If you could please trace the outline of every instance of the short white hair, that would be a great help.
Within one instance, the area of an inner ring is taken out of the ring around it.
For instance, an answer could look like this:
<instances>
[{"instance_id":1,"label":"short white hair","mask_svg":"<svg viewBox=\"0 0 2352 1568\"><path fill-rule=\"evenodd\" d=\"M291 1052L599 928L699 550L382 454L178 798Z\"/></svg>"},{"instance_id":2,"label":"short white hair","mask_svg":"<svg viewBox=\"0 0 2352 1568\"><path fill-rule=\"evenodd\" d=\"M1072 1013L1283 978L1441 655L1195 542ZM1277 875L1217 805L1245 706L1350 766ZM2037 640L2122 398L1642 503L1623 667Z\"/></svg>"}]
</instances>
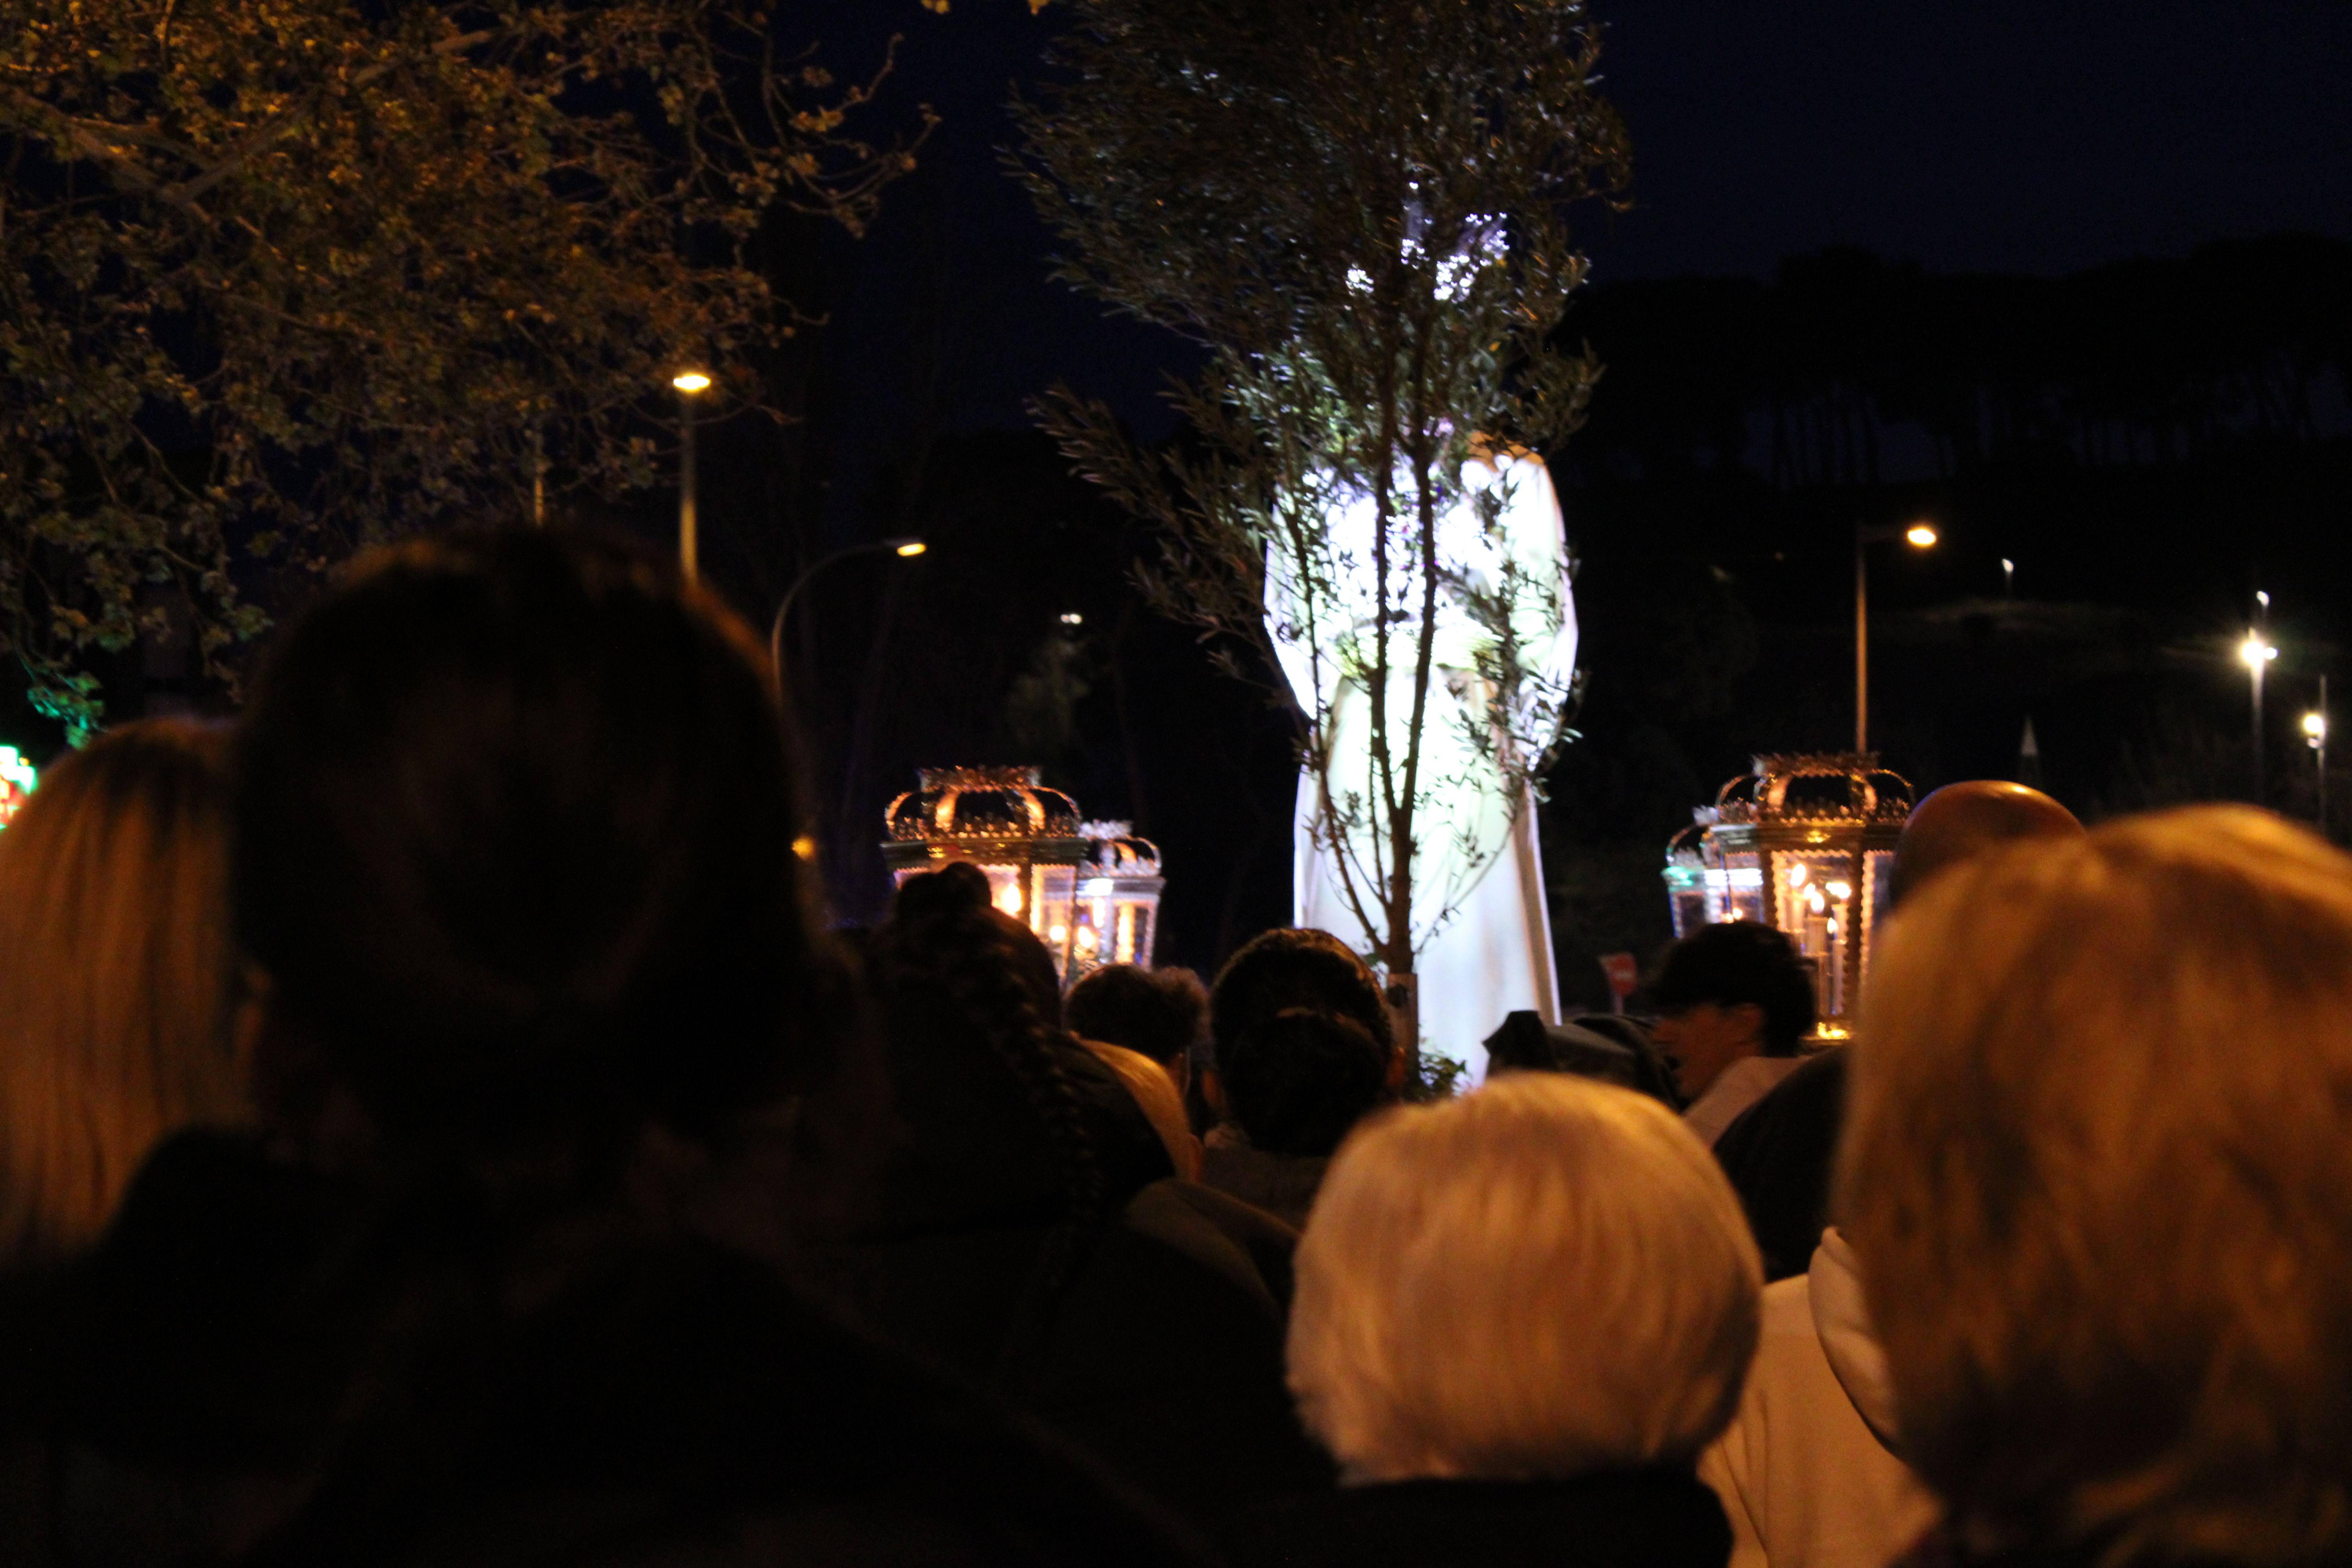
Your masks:
<instances>
[{"instance_id":1,"label":"short white hair","mask_svg":"<svg viewBox=\"0 0 2352 1568\"><path fill-rule=\"evenodd\" d=\"M1690 1458L1723 1429L1734 1411L1757 1339L1762 1269L1735 1194L1710 1154L1668 1110L1649 1098L1578 1077L1510 1074L1458 1100L1389 1110L1360 1126L1335 1157L1301 1241L1288 1345L1289 1383L1305 1422L1355 1482L1432 1477L1534 1478Z\"/></svg>"}]
</instances>

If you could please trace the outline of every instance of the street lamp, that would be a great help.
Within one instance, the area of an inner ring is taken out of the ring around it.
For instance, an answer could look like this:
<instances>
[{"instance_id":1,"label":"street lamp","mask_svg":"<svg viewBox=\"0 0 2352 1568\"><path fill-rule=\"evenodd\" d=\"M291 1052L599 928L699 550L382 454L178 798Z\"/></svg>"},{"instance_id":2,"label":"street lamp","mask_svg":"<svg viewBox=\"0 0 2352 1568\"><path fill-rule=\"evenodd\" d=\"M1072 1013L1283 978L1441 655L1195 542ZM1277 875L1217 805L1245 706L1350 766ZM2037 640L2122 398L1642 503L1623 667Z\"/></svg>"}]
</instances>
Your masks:
<instances>
[{"instance_id":1,"label":"street lamp","mask_svg":"<svg viewBox=\"0 0 2352 1568\"><path fill-rule=\"evenodd\" d=\"M2004 597L2013 597L2014 562L2010 558L2002 558L2000 563L2003 574L2003 583Z\"/></svg>"},{"instance_id":2,"label":"street lamp","mask_svg":"<svg viewBox=\"0 0 2352 1568\"><path fill-rule=\"evenodd\" d=\"M698 551L697 502L697 478L694 400L712 385L710 375L701 370L689 368L674 374L671 384L679 395L681 443L678 523L678 556L682 576L689 583L698 581Z\"/></svg>"},{"instance_id":3,"label":"street lamp","mask_svg":"<svg viewBox=\"0 0 2352 1568\"><path fill-rule=\"evenodd\" d=\"M1916 549L1932 548L1937 542L1937 532L1925 521L1900 528L1892 526L1874 528L1857 524L1854 538L1855 615L1855 753L1867 753L1867 683L1868 678L1866 544L1900 538Z\"/></svg>"},{"instance_id":4,"label":"street lamp","mask_svg":"<svg viewBox=\"0 0 2352 1568\"><path fill-rule=\"evenodd\" d=\"M771 637L771 663L780 689L783 680L781 650L781 639L786 618L799 593L814 576L835 563L853 556L886 551L900 558L911 559L926 553L928 543L919 536L896 536L877 541L847 546L827 554L801 573L786 592L772 620Z\"/></svg>"},{"instance_id":5,"label":"street lamp","mask_svg":"<svg viewBox=\"0 0 2352 1568\"><path fill-rule=\"evenodd\" d=\"M2276 647L2269 645L2258 630L2250 629L2238 652L2250 671L2252 703L2252 738L2253 770L2253 803L2263 805L2265 796L2264 779L2263 692L2264 674L2269 663L2275 660L2278 655ZM2262 596L2267 608L2267 595Z\"/></svg>"}]
</instances>

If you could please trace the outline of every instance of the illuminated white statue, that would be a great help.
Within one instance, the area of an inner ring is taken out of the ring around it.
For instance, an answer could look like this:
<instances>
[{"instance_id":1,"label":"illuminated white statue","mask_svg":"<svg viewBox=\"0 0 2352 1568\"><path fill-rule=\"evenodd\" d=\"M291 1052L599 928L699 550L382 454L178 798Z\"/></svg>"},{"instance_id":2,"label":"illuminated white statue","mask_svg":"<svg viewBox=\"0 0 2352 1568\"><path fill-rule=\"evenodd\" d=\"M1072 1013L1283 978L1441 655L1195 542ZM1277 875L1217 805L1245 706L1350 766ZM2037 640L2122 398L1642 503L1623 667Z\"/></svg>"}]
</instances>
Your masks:
<instances>
[{"instance_id":1,"label":"illuminated white statue","mask_svg":"<svg viewBox=\"0 0 2352 1568\"><path fill-rule=\"evenodd\" d=\"M1529 774L1556 734L1578 645L1560 509L1547 468L1531 453L1484 453L1464 465L1460 494L1437 522L1436 626L1421 752L1411 919L1423 1048L1466 1062L1474 1081L1485 1077L1484 1038L1513 1010L1532 1009L1551 1024L1559 1012ZM1350 877L1360 900L1378 900L1382 847L1366 803L1376 799L1369 671L1380 587L1373 554L1376 510L1369 496L1340 497L1329 503L1312 558L1318 588L1302 593L1297 551L1268 551L1266 616L1277 656L1301 709L1322 719L1329 767L1302 770L1295 818L1296 924L1328 930L1362 949L1376 945L1346 890ZM1390 593L1406 577L1416 585L1391 609L1390 747L1401 768L1413 699L1412 656L1420 621L1419 573L1398 571L1392 546ZM1411 530L1391 518L1391 539L1402 545ZM1508 710L1497 710L1496 688L1507 687ZM1340 808L1325 810L1326 780Z\"/></svg>"}]
</instances>

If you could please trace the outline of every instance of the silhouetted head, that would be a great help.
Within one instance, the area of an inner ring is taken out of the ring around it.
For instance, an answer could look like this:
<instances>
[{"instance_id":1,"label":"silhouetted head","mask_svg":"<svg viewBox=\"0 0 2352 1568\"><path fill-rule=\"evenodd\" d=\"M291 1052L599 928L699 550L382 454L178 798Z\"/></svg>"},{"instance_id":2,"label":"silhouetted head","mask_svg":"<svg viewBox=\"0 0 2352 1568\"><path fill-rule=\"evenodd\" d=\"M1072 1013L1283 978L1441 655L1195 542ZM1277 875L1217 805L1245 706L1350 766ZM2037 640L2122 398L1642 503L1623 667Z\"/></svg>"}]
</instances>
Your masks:
<instances>
[{"instance_id":1,"label":"silhouetted head","mask_svg":"<svg viewBox=\"0 0 2352 1568\"><path fill-rule=\"evenodd\" d=\"M2027 838L2079 838L2085 829L2067 808L2042 791L2007 781L1978 780L1951 784L1931 793L1917 804L1906 821L1895 854L1890 879L1890 901L1898 904L1934 873L1999 846Z\"/></svg>"},{"instance_id":2,"label":"silhouetted head","mask_svg":"<svg viewBox=\"0 0 2352 1568\"><path fill-rule=\"evenodd\" d=\"M1222 1073L1234 1047L1246 1029L1289 1008L1318 1009L1355 1020L1387 1053L1394 1050L1393 1027L1376 977L1361 958L1332 934L1314 929L1292 928L1265 931L1239 949L1220 972L1212 993L1211 1026L1213 1058Z\"/></svg>"},{"instance_id":3,"label":"silhouetted head","mask_svg":"<svg viewBox=\"0 0 2352 1568\"><path fill-rule=\"evenodd\" d=\"M1234 1045L1220 1075L1225 1110L1256 1149L1282 1154L1328 1156L1366 1113L1397 1098L1389 1070L1393 1054L1354 1017L1321 1009L1292 1007L1253 1024Z\"/></svg>"},{"instance_id":4,"label":"silhouetted head","mask_svg":"<svg viewBox=\"0 0 2352 1568\"><path fill-rule=\"evenodd\" d=\"M1112 964L1090 972L1071 989L1065 1005L1065 1017L1072 1032L1087 1039L1125 1047L1172 1069L1182 1061L1202 1033L1208 1014L1209 994L1193 971L1182 968L1147 969L1132 964Z\"/></svg>"},{"instance_id":5,"label":"silhouetted head","mask_svg":"<svg viewBox=\"0 0 2352 1568\"><path fill-rule=\"evenodd\" d=\"M348 1100L386 1146L443 1145L463 1154L621 1137L657 1122L692 1136L781 1099L833 1044L824 998L836 994L804 907L796 770L758 641L727 611L622 543L583 534L518 531L451 535L374 552L289 628L267 665L239 742L234 880L237 933L272 983L272 1027L308 1081L281 1092Z\"/></svg>"}]
</instances>

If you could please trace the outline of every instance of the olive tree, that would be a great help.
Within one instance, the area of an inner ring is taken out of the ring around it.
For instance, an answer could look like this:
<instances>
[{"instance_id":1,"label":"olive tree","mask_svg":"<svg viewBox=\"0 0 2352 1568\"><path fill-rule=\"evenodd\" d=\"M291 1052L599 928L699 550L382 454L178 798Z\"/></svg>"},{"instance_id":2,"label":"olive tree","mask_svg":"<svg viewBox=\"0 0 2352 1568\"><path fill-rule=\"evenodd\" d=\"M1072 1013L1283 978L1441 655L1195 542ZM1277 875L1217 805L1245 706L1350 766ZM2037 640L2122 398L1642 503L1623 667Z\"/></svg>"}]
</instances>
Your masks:
<instances>
[{"instance_id":1,"label":"olive tree","mask_svg":"<svg viewBox=\"0 0 2352 1568\"><path fill-rule=\"evenodd\" d=\"M1451 907L1416 884L1430 854L1436 754L1474 755L1520 799L1560 736L1570 693L1530 670L1517 644L1551 586L1509 569L1473 591L1450 576L1441 525L1465 506L1492 528L1496 495L1464 479L1465 464L1499 450L1547 450L1572 430L1598 371L1589 356L1557 346L1564 312L1587 268L1567 227L1571 206L1621 188L1627 161L1621 122L1597 89L1598 28L1579 0L1073 0L1055 85L1019 110L1026 139L1015 164L1065 247L1058 275L1119 310L1182 333L1206 352L1205 369L1171 390L1186 437L1155 450L1137 446L1104 406L1057 389L1038 413L1076 464L1159 529L1162 545L1142 584L1161 609L1192 625L1237 676L1283 662L1310 672L1287 683L1300 708L1302 763L1316 791L1315 843L1336 856L1367 953L1411 994L1415 957ZM1433 746L1432 682L1441 672L1441 598L1481 626L1476 675L1488 692L1458 747ZM1369 695L1370 746L1361 760L1333 746L1333 678ZM1342 538L1332 520L1350 508L1370 524Z\"/></svg>"}]
</instances>

